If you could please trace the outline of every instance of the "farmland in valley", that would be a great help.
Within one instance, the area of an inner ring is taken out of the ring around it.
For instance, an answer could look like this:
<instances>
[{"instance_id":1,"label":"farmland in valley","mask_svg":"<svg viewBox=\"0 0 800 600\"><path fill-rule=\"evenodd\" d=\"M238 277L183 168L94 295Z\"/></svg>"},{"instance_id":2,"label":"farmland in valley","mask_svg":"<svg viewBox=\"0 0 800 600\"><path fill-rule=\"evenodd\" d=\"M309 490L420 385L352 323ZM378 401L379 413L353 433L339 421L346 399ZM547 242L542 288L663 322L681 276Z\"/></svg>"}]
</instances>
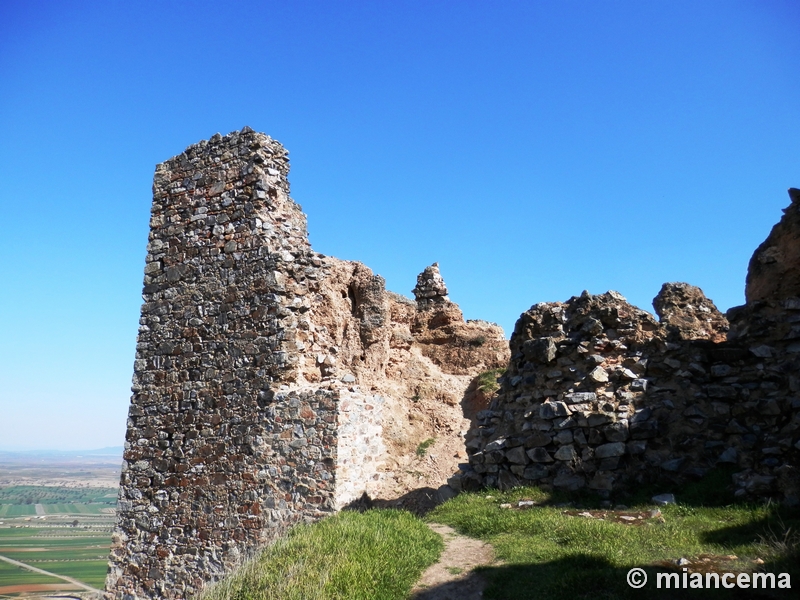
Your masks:
<instances>
[{"instance_id":1,"label":"farmland in valley","mask_svg":"<svg viewBox=\"0 0 800 600\"><path fill-rule=\"evenodd\" d=\"M69 577L93 588L102 589L106 573L111 534L114 525L120 460L118 456L107 457L41 456L25 460L26 456L0 453L0 556L45 571L50 574L39 573L0 559L0 598L40 593L44 595L60 592L81 592L81 588L55 576Z\"/></svg>"}]
</instances>

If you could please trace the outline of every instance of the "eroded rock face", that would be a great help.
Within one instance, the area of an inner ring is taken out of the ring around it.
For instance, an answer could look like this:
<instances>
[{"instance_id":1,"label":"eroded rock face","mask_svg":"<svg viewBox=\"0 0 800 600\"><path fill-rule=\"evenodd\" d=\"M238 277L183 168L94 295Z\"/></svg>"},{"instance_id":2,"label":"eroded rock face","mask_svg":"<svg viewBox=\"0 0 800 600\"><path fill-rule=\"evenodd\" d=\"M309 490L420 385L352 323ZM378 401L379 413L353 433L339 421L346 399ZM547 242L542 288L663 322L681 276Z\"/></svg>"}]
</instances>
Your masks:
<instances>
[{"instance_id":1,"label":"eroded rock face","mask_svg":"<svg viewBox=\"0 0 800 600\"><path fill-rule=\"evenodd\" d=\"M272 138L247 129L196 144L156 168L142 307L120 490L118 524L113 536L107 587L108 598L189 598L236 566L247 555L284 532L293 523L327 515L363 495L397 497L411 485L404 473L419 442L433 437L444 451L436 469L420 466L428 485L438 486L454 471L467 423L458 404L477 370L504 365L509 355L500 327L485 323L465 323L457 306L449 301L439 271L426 270L426 307L385 290L385 281L361 263L337 260L314 252L308 244L305 215L289 196L287 151ZM469 343L480 335L482 344ZM442 354L428 350L434 344Z\"/></svg>"},{"instance_id":2,"label":"eroded rock face","mask_svg":"<svg viewBox=\"0 0 800 600\"><path fill-rule=\"evenodd\" d=\"M800 296L800 190L791 187L788 192L792 203L784 211L784 216L773 228L765 241L758 247L750 261L746 280L745 295L748 304L760 301L777 302L787 298Z\"/></svg>"},{"instance_id":3,"label":"eroded rock face","mask_svg":"<svg viewBox=\"0 0 800 600\"><path fill-rule=\"evenodd\" d=\"M511 360L497 396L481 414L468 439L469 465L450 481L452 486L468 489L535 484L571 491L588 489L607 497L615 491L648 481L675 487L719 467L736 467L732 482L737 496L776 497L792 505L800 503L800 376L800 297L795 295L792 279L800 266L791 244L800 236L800 220L794 218L796 194L784 218L754 256L748 278L748 305L731 309L725 319L698 288L684 284L666 284L653 302L661 321L632 306L614 291L595 296L585 293L566 302L536 304L519 318L511 339ZM785 281L768 279L786 274Z\"/></svg>"},{"instance_id":4,"label":"eroded rock face","mask_svg":"<svg viewBox=\"0 0 800 600\"><path fill-rule=\"evenodd\" d=\"M681 340L704 339L720 342L726 340L729 327L727 319L705 295L700 288L686 283L665 283L653 301L653 305L661 324L665 326L672 335Z\"/></svg>"}]
</instances>

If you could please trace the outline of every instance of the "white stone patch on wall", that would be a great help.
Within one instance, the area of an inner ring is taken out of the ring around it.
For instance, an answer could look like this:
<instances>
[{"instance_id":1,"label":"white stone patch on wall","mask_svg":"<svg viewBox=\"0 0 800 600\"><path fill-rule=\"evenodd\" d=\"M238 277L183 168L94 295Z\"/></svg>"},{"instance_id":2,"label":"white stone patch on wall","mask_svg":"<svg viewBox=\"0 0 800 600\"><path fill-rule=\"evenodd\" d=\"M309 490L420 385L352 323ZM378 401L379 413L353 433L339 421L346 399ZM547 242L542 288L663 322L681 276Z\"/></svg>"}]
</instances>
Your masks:
<instances>
[{"instance_id":1,"label":"white stone patch on wall","mask_svg":"<svg viewBox=\"0 0 800 600\"><path fill-rule=\"evenodd\" d=\"M336 487L334 501L337 510L359 498L365 493L370 494L376 487L380 479L379 470L381 457L385 455L386 450L383 440L382 412L385 400L381 395L366 394L358 391L341 390L338 408L338 434L336 476Z\"/></svg>"}]
</instances>

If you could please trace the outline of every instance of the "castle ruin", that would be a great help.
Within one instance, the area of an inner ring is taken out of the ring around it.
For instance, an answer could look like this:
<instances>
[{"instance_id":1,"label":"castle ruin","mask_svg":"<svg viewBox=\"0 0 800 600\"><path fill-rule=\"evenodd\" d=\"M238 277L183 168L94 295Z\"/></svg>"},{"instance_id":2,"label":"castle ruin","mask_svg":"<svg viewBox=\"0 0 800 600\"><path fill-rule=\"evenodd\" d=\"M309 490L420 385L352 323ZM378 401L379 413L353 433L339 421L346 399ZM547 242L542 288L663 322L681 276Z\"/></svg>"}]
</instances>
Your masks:
<instances>
[{"instance_id":1,"label":"castle ruin","mask_svg":"<svg viewBox=\"0 0 800 600\"><path fill-rule=\"evenodd\" d=\"M570 491L590 490L607 497L645 481L671 487L729 466L738 497L776 497L790 504L800 503L800 244L800 190L790 190L792 205L750 262L745 305L722 315L698 287L666 283L653 302L659 320L612 292L535 305L521 315L508 345L499 326L481 321L465 321L434 262L419 275L412 300L386 290L384 280L362 264L323 256L309 247L305 215L289 195L287 152L278 142L248 128L193 145L156 168L140 322L116 525L105 596L117 600L192 598L295 523L329 515L363 496L397 498L420 484L406 476L419 442L435 438L442 451L428 485L447 481L456 491L533 484ZM476 374L506 366L499 392L490 400L475 392Z\"/></svg>"},{"instance_id":2,"label":"castle ruin","mask_svg":"<svg viewBox=\"0 0 800 600\"><path fill-rule=\"evenodd\" d=\"M365 494L402 493L401 472L387 458L410 454L420 441L433 435L463 443L462 432L449 427L452 422L468 427L459 404L471 379L480 372L506 364L508 345L499 326L481 322L465 322L459 308L438 292L429 295L423 278L417 302L386 291L384 280L361 264L327 257L313 251L308 241L305 215L289 195L287 152L277 141L248 128L193 145L156 168L140 321L118 509L106 587L109 599L190 598L296 522L328 515ZM445 286L435 264L424 271L438 288ZM442 467L452 473L458 460L453 456Z\"/></svg>"}]
</instances>

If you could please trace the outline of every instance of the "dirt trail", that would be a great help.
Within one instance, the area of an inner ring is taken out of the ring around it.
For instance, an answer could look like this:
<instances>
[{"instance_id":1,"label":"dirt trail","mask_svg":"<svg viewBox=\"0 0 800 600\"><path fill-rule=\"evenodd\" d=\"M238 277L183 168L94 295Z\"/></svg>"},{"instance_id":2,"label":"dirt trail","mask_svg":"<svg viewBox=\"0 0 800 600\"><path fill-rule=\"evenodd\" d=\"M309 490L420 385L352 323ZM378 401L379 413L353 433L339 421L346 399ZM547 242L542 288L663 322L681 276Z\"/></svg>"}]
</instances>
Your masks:
<instances>
[{"instance_id":1,"label":"dirt trail","mask_svg":"<svg viewBox=\"0 0 800 600\"><path fill-rule=\"evenodd\" d=\"M411 600L478 600L482 598L486 583L484 578L473 570L476 567L494 563L494 551L489 544L458 534L451 528L445 525L433 523L428 526L443 537L445 548L438 562L427 569L412 590Z\"/></svg>"}]
</instances>

